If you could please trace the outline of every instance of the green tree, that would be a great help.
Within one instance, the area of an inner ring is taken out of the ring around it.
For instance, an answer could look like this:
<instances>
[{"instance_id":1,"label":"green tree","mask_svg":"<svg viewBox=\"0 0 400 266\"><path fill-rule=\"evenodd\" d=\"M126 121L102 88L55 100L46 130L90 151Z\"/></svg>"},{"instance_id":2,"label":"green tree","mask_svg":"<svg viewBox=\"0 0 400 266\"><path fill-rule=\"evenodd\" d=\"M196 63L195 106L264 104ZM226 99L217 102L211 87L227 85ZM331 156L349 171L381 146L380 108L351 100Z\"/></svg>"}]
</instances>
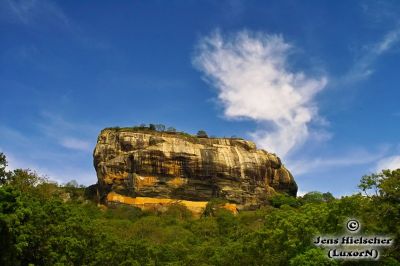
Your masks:
<instances>
[{"instance_id":1,"label":"green tree","mask_svg":"<svg viewBox=\"0 0 400 266\"><path fill-rule=\"evenodd\" d=\"M0 186L0 259L0 265L17 265L20 263L20 259L24 249L28 246L28 242L26 240L27 236L22 232L25 230L22 230L24 221L28 218L31 213L29 209L25 206L21 199L21 193L13 187L6 185Z\"/></svg>"},{"instance_id":2,"label":"green tree","mask_svg":"<svg viewBox=\"0 0 400 266\"><path fill-rule=\"evenodd\" d=\"M177 130L173 127L169 127L165 130L168 132L176 132Z\"/></svg>"},{"instance_id":3,"label":"green tree","mask_svg":"<svg viewBox=\"0 0 400 266\"><path fill-rule=\"evenodd\" d=\"M47 178L40 176L35 172L29 169L16 169L10 173L8 178L7 180L7 184L14 187L23 193L27 193L34 192L34 188L38 185L43 183L48 182Z\"/></svg>"},{"instance_id":4,"label":"green tree","mask_svg":"<svg viewBox=\"0 0 400 266\"><path fill-rule=\"evenodd\" d=\"M6 181L9 177L10 174L7 170L6 172L6 168L8 165L6 158L6 156L2 153L0 151L0 185L5 183Z\"/></svg>"},{"instance_id":5,"label":"green tree","mask_svg":"<svg viewBox=\"0 0 400 266\"><path fill-rule=\"evenodd\" d=\"M331 266L338 265L338 261L330 259L326 256L326 252L320 249L316 248L312 248L298 255L290 260L290 265L293 266Z\"/></svg>"},{"instance_id":6,"label":"green tree","mask_svg":"<svg viewBox=\"0 0 400 266\"><path fill-rule=\"evenodd\" d=\"M331 201L335 199L331 193L330 192L322 193L317 191L313 191L304 195L301 199L303 203L316 203L327 202Z\"/></svg>"},{"instance_id":7,"label":"green tree","mask_svg":"<svg viewBox=\"0 0 400 266\"><path fill-rule=\"evenodd\" d=\"M392 201L395 203L399 203L400 199L400 169L399 169L391 171L392 170L383 170L382 173L382 177L379 181L378 186L380 196Z\"/></svg>"},{"instance_id":8,"label":"green tree","mask_svg":"<svg viewBox=\"0 0 400 266\"><path fill-rule=\"evenodd\" d=\"M369 199L369 203L366 208L373 218L368 217L368 219L374 227L376 233L389 233L395 237L395 243L388 249L387 253L392 256L397 260L400 260L400 242L399 244L400 236L400 169L395 170L384 170L380 173L369 176L364 176L361 180L360 188L364 191L364 189L372 189L375 191L375 195Z\"/></svg>"},{"instance_id":9,"label":"green tree","mask_svg":"<svg viewBox=\"0 0 400 266\"><path fill-rule=\"evenodd\" d=\"M166 126L162 124L156 124L155 127L156 130L160 132L166 131L165 130Z\"/></svg>"},{"instance_id":10,"label":"green tree","mask_svg":"<svg viewBox=\"0 0 400 266\"><path fill-rule=\"evenodd\" d=\"M357 186L368 196L369 196L368 191L373 190L375 195L377 196L378 194L378 185L380 181L380 179L384 178L384 174L383 173L375 174L376 173L369 175L365 175L361 177L360 184Z\"/></svg>"},{"instance_id":11,"label":"green tree","mask_svg":"<svg viewBox=\"0 0 400 266\"><path fill-rule=\"evenodd\" d=\"M266 206L254 211L241 211L236 217L221 207L226 201L219 199L211 200L206 208L206 215L198 219L193 219L190 212L183 206L177 205L158 213L145 211L125 205L111 206L106 209L101 209L93 202L86 200L74 200L75 196L65 201L66 196L75 193L77 199L85 198L84 189L74 182L64 185L59 185L39 176L34 171L18 169L8 173L5 169L6 161L4 156L0 156L0 173L5 181L0 186L0 265L205 265L359 265L373 265L368 262L352 262L329 260L323 250L315 247L312 242L316 235L339 235L344 233L344 223L350 216L361 220L363 233L370 235L387 235L393 237L395 242L390 248L384 249L378 265L399 265L400 244L400 170L391 171L386 170L371 177L365 176L360 179L360 191L377 191L362 197L361 193L336 199L330 193L310 192L300 199L280 194L269 199L273 206ZM93 198L97 188L94 186L86 189L87 198Z\"/></svg>"},{"instance_id":12,"label":"green tree","mask_svg":"<svg viewBox=\"0 0 400 266\"><path fill-rule=\"evenodd\" d=\"M197 133L197 137L202 138L208 138L208 136L206 132L207 131L201 130L200 129Z\"/></svg>"},{"instance_id":13,"label":"green tree","mask_svg":"<svg viewBox=\"0 0 400 266\"><path fill-rule=\"evenodd\" d=\"M301 202L296 198L292 196L290 196L286 194L281 194L279 193L269 198L271 205L277 208L281 207L283 205L287 205L293 207L297 207L301 205Z\"/></svg>"},{"instance_id":14,"label":"green tree","mask_svg":"<svg viewBox=\"0 0 400 266\"><path fill-rule=\"evenodd\" d=\"M156 130L156 126L153 124L149 124L149 129L155 131Z\"/></svg>"}]
</instances>

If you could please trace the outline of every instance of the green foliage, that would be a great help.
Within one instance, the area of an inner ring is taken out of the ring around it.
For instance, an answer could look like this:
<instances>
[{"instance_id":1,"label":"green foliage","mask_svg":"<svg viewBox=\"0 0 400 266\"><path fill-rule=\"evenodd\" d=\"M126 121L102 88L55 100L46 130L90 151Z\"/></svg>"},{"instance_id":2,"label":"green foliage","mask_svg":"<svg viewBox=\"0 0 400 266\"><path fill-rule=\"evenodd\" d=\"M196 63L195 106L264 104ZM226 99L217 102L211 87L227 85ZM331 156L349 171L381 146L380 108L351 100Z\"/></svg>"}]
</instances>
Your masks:
<instances>
[{"instance_id":1,"label":"green foliage","mask_svg":"<svg viewBox=\"0 0 400 266\"><path fill-rule=\"evenodd\" d=\"M227 202L220 199L211 200L207 206L205 216L195 220L186 208L180 205L174 205L165 212L157 213L144 212L139 209L122 205L101 209L92 201L95 187L84 188L75 182L70 182L62 186L51 182L29 170L18 169L8 174L2 173L4 182L0 187L0 265L182 265L359 265L358 263L330 260L326 257L326 251L315 247L312 242L315 235L339 235L343 233L345 221L350 217L357 217L362 223L363 234L391 235L395 240L395 244L385 250L378 265L399 265L400 255L400 215L400 171L383 171L378 178L361 178L360 190L377 190L370 196L355 195L334 199L330 193L311 192L298 199L280 194L269 199L272 206L267 206L254 211L242 211L236 216L220 207ZM361 265L371 265L375 263L366 262Z\"/></svg>"},{"instance_id":2,"label":"green foliage","mask_svg":"<svg viewBox=\"0 0 400 266\"><path fill-rule=\"evenodd\" d=\"M168 207L167 211L166 211L161 214L162 216L171 218L173 220L177 220L175 219L182 220L189 220L192 218L192 214L191 213L184 205L178 204L174 204Z\"/></svg>"},{"instance_id":3,"label":"green foliage","mask_svg":"<svg viewBox=\"0 0 400 266\"><path fill-rule=\"evenodd\" d=\"M116 205L118 206L111 207L106 210L104 214L104 217L109 219L126 220L134 221L146 215L141 209L129 206L121 205Z\"/></svg>"},{"instance_id":4,"label":"green foliage","mask_svg":"<svg viewBox=\"0 0 400 266\"><path fill-rule=\"evenodd\" d=\"M216 138L218 137L214 136L209 137L205 130L199 130L196 135L193 135L185 132L179 131L173 127L168 127L162 124L149 124L148 126L144 124L141 124L137 126L127 127L110 127L103 129L103 131L107 130L111 130L119 132L119 131L138 132L148 132L154 134L171 134L179 136L185 139L194 143L199 143L197 138ZM233 136L229 139L243 140L244 139L236 136ZM225 138L227 137L222 137Z\"/></svg>"},{"instance_id":5,"label":"green foliage","mask_svg":"<svg viewBox=\"0 0 400 266\"><path fill-rule=\"evenodd\" d=\"M0 265L9 265L18 264L23 250L27 245L26 240L22 237L20 237L21 227L21 223L30 215L30 210L25 207L21 199L21 192L14 188L9 186L0 186L0 236L1 234L0 243Z\"/></svg>"},{"instance_id":6,"label":"green foliage","mask_svg":"<svg viewBox=\"0 0 400 266\"><path fill-rule=\"evenodd\" d=\"M47 183L47 179L44 177L39 176L36 172L34 172L29 169L15 169L14 171L10 173L6 181L5 180L5 184L9 185L17 189L23 193L34 193L38 190L34 189L39 185Z\"/></svg>"},{"instance_id":7,"label":"green foliage","mask_svg":"<svg viewBox=\"0 0 400 266\"><path fill-rule=\"evenodd\" d=\"M389 170L383 170L382 173L382 177L379 181L378 186L379 192L382 197L388 200L393 200L391 201L399 202L400 200L400 169L399 169L391 171Z\"/></svg>"},{"instance_id":8,"label":"green foliage","mask_svg":"<svg viewBox=\"0 0 400 266\"><path fill-rule=\"evenodd\" d=\"M98 202L97 189L97 184L93 185L91 185L87 187L84 188L84 198L93 202Z\"/></svg>"},{"instance_id":9,"label":"green foliage","mask_svg":"<svg viewBox=\"0 0 400 266\"><path fill-rule=\"evenodd\" d=\"M174 127L169 127L165 130L168 132L169 132L173 133L177 131Z\"/></svg>"},{"instance_id":10,"label":"green foliage","mask_svg":"<svg viewBox=\"0 0 400 266\"><path fill-rule=\"evenodd\" d=\"M395 170L384 170L373 177L374 181L368 189L372 188L376 192L375 195L369 198L368 205L368 210L371 215L373 220L371 228L372 230L383 233L386 232L390 232L397 240L394 245L391 246L388 252L390 254L397 254L393 256L398 260L400 260L400 238L400 169ZM360 183L363 183L364 176ZM365 179L369 180L370 178L366 177Z\"/></svg>"},{"instance_id":11,"label":"green foliage","mask_svg":"<svg viewBox=\"0 0 400 266\"><path fill-rule=\"evenodd\" d=\"M316 203L329 202L335 200L335 199L331 193L327 192L328 193L322 193L317 191L313 191L304 195L301 200L304 203Z\"/></svg>"},{"instance_id":12,"label":"green foliage","mask_svg":"<svg viewBox=\"0 0 400 266\"><path fill-rule=\"evenodd\" d=\"M7 170L6 172L6 167L8 166L7 162L6 157L3 153L0 152L0 185L6 182L6 181L10 174Z\"/></svg>"},{"instance_id":13,"label":"green foliage","mask_svg":"<svg viewBox=\"0 0 400 266\"><path fill-rule=\"evenodd\" d=\"M380 180L383 176L383 174L375 174L374 172L374 174L362 176L360 183L358 187L368 196L368 192L369 190L373 190L375 193L376 196L378 192L378 188L379 178Z\"/></svg>"},{"instance_id":14,"label":"green foliage","mask_svg":"<svg viewBox=\"0 0 400 266\"><path fill-rule=\"evenodd\" d=\"M338 262L335 260L331 260L327 258L323 250L315 248L307 250L303 253L298 255L290 260L290 265L293 266L331 266L338 265Z\"/></svg>"},{"instance_id":15,"label":"green foliage","mask_svg":"<svg viewBox=\"0 0 400 266\"><path fill-rule=\"evenodd\" d=\"M216 210L215 218L218 225L219 234L223 236L226 235L231 235L237 230L239 225L238 221L234 215L229 211L225 209L221 208L220 208Z\"/></svg>"},{"instance_id":16,"label":"green foliage","mask_svg":"<svg viewBox=\"0 0 400 266\"><path fill-rule=\"evenodd\" d=\"M283 205L287 205L293 207L297 207L301 205L300 201L297 199L295 197L284 194L279 194L272 196L269 200L272 206L276 207L277 208L281 207Z\"/></svg>"},{"instance_id":17,"label":"green foliage","mask_svg":"<svg viewBox=\"0 0 400 266\"><path fill-rule=\"evenodd\" d=\"M224 205L229 202L228 201L224 199L220 198L212 198L207 204L205 209L203 213L203 216L216 216L217 212L221 209L223 205Z\"/></svg>"},{"instance_id":18,"label":"green foliage","mask_svg":"<svg viewBox=\"0 0 400 266\"><path fill-rule=\"evenodd\" d=\"M196 135L198 136L196 137L203 138L208 138L208 137L207 133L203 130L199 130Z\"/></svg>"},{"instance_id":19,"label":"green foliage","mask_svg":"<svg viewBox=\"0 0 400 266\"><path fill-rule=\"evenodd\" d=\"M156 130L156 126L153 124L149 124L149 129L155 131Z\"/></svg>"},{"instance_id":20,"label":"green foliage","mask_svg":"<svg viewBox=\"0 0 400 266\"><path fill-rule=\"evenodd\" d=\"M155 127L156 130L160 132L161 132L165 131L166 127L165 125L161 124L156 124Z\"/></svg>"}]
</instances>

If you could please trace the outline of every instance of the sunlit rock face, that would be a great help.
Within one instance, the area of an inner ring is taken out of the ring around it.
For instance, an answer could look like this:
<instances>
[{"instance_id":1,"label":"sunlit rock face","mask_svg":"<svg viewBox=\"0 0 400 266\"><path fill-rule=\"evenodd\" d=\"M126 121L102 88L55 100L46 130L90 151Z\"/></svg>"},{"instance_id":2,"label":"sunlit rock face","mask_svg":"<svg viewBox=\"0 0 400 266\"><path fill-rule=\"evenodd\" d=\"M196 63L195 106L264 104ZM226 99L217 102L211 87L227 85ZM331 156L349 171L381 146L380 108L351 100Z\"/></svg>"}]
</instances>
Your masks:
<instances>
[{"instance_id":1,"label":"sunlit rock face","mask_svg":"<svg viewBox=\"0 0 400 266\"><path fill-rule=\"evenodd\" d=\"M94 164L98 179L98 189L101 202L106 203L116 197L107 196L111 193L130 198L140 198L140 202L151 202L159 198L161 203L165 199L172 199L197 202L206 202L215 197L225 199L239 209L252 209L267 204L267 197L276 191L296 195L297 186L291 174L282 164L280 160L276 155L257 149L254 143L240 139L222 138L200 138L186 134L130 129L105 129L100 133L94 153ZM139 202L138 200L124 200L128 202ZM147 201L142 198L149 198Z\"/></svg>"}]
</instances>

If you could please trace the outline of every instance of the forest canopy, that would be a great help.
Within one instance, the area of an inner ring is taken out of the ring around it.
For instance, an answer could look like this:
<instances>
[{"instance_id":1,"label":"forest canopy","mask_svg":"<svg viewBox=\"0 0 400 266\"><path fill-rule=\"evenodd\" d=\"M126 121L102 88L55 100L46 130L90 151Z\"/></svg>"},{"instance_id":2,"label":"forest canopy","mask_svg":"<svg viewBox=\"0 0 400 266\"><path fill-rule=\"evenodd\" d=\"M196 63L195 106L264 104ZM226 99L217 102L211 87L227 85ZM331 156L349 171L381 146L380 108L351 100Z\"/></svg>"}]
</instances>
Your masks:
<instances>
[{"instance_id":1,"label":"forest canopy","mask_svg":"<svg viewBox=\"0 0 400 266\"><path fill-rule=\"evenodd\" d=\"M254 211L242 211L236 216L225 210L208 206L207 211L200 219L194 219L186 208L176 204L163 213L145 212L133 207L121 205L110 206L107 208L97 205L90 187L79 186L76 181L60 184L54 183L30 170L18 169L11 171L6 170L7 163L5 155L0 152L0 265L231 265L400 265L400 169L393 171L385 170L380 173L363 176L359 183L360 193L338 199L334 197L330 193L312 192L297 198L281 194L269 199L271 205ZM332 260L327 258L324 250L313 245L313 239L317 234L338 235L344 233L344 223L350 216L362 221L362 234L389 235L394 238L395 244L384 249L379 261Z\"/></svg>"}]
</instances>

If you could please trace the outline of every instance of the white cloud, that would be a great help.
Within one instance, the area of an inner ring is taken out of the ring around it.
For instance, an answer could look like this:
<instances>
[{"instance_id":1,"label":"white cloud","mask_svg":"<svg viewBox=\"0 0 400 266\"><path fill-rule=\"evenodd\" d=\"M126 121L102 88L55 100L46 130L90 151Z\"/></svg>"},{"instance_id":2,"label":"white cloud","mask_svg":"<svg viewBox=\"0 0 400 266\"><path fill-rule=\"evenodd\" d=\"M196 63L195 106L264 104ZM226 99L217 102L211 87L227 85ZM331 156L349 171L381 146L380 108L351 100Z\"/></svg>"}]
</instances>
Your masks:
<instances>
[{"instance_id":1,"label":"white cloud","mask_svg":"<svg viewBox=\"0 0 400 266\"><path fill-rule=\"evenodd\" d=\"M312 158L307 159L297 160L288 161L287 164L291 170L294 175L301 175L306 174L312 172L324 171L328 171L333 168L344 167L351 167L357 165L364 165L374 163L384 156L385 150L382 150L374 153L363 150L359 150L357 151L349 152L340 156L336 157L321 157L312 159Z\"/></svg>"},{"instance_id":2,"label":"white cloud","mask_svg":"<svg viewBox=\"0 0 400 266\"><path fill-rule=\"evenodd\" d=\"M0 151L5 153L9 163L8 170L12 170L18 168L29 168L35 171L41 175L47 175L51 180L59 182L66 182L72 179L76 180L81 184L93 184L97 178L93 167L91 154L96 142L96 137L99 131L98 127L90 124L74 123L67 121L62 116L52 113L42 113L40 117L34 119L32 124L27 124L29 130L19 131L15 129L4 126L0 126Z\"/></svg>"},{"instance_id":3,"label":"white cloud","mask_svg":"<svg viewBox=\"0 0 400 266\"><path fill-rule=\"evenodd\" d=\"M242 31L232 36L223 36L218 32L210 36L203 38L199 44L193 61L195 66L203 72L211 83L218 91L218 97L224 107L224 113L227 118L244 118L256 121L262 129L252 133L253 138L261 147L284 156L289 152L303 143L310 135L309 124L318 117L317 108L313 102L314 96L325 87L327 81L325 77L311 78L300 72L290 71L287 60L292 47L279 35L272 35Z\"/></svg>"},{"instance_id":4,"label":"white cloud","mask_svg":"<svg viewBox=\"0 0 400 266\"><path fill-rule=\"evenodd\" d=\"M64 138L60 140L60 143L63 147L76 150L86 151L90 151L92 144L87 141L82 140L74 138Z\"/></svg>"},{"instance_id":5,"label":"white cloud","mask_svg":"<svg viewBox=\"0 0 400 266\"><path fill-rule=\"evenodd\" d=\"M99 132L97 128L90 125L73 123L67 121L61 116L44 112L42 114L42 121L37 125L45 135L57 141L58 144L65 148L82 151L90 153L94 147L94 143L95 139L89 139L89 134L91 138L97 132Z\"/></svg>"},{"instance_id":6,"label":"white cloud","mask_svg":"<svg viewBox=\"0 0 400 266\"><path fill-rule=\"evenodd\" d=\"M82 166L70 165L67 163L62 164L58 163L57 164L45 165L40 161L35 161L30 158L22 156L17 156L13 153L8 150L5 150L0 147L0 151L5 154L8 165L6 168L7 171L11 171L17 169L29 169L33 171L39 175L49 178L49 180L62 184L71 180L76 180L79 184L90 185L96 182L96 174L94 169L86 168Z\"/></svg>"},{"instance_id":7,"label":"white cloud","mask_svg":"<svg viewBox=\"0 0 400 266\"><path fill-rule=\"evenodd\" d=\"M303 197L305 194L310 193L308 191L298 190L297 195L297 197Z\"/></svg>"},{"instance_id":8,"label":"white cloud","mask_svg":"<svg viewBox=\"0 0 400 266\"><path fill-rule=\"evenodd\" d=\"M7 0L0 2L0 6L2 10L1 14L3 15L3 18L7 19L12 22L17 22L22 23L27 25L31 25L38 24L42 22L56 23L61 22L65 26L70 27L70 21L61 8L57 6L54 2L43 0L38 1L36 0Z\"/></svg>"},{"instance_id":9,"label":"white cloud","mask_svg":"<svg viewBox=\"0 0 400 266\"><path fill-rule=\"evenodd\" d=\"M396 155L394 156L386 157L380 160L379 161L376 166L376 172L380 172L382 170L386 170L388 169L393 170L400 169L400 155Z\"/></svg>"},{"instance_id":10,"label":"white cloud","mask_svg":"<svg viewBox=\"0 0 400 266\"><path fill-rule=\"evenodd\" d=\"M400 28L395 29L387 33L384 37L381 42L379 42L376 46L376 54L379 55L389 50L400 41Z\"/></svg>"},{"instance_id":11,"label":"white cloud","mask_svg":"<svg viewBox=\"0 0 400 266\"><path fill-rule=\"evenodd\" d=\"M4 139L8 139L19 143L27 143L29 142L29 138L25 136L20 132L12 128L3 125L1 126L0 127L0 138Z\"/></svg>"},{"instance_id":12,"label":"white cloud","mask_svg":"<svg viewBox=\"0 0 400 266\"><path fill-rule=\"evenodd\" d=\"M374 44L366 47L365 46L366 52L360 56L352 67L339 83L351 83L359 81L367 78L374 72L373 65L378 58L392 49L400 42L400 27L388 32L381 40Z\"/></svg>"}]
</instances>

